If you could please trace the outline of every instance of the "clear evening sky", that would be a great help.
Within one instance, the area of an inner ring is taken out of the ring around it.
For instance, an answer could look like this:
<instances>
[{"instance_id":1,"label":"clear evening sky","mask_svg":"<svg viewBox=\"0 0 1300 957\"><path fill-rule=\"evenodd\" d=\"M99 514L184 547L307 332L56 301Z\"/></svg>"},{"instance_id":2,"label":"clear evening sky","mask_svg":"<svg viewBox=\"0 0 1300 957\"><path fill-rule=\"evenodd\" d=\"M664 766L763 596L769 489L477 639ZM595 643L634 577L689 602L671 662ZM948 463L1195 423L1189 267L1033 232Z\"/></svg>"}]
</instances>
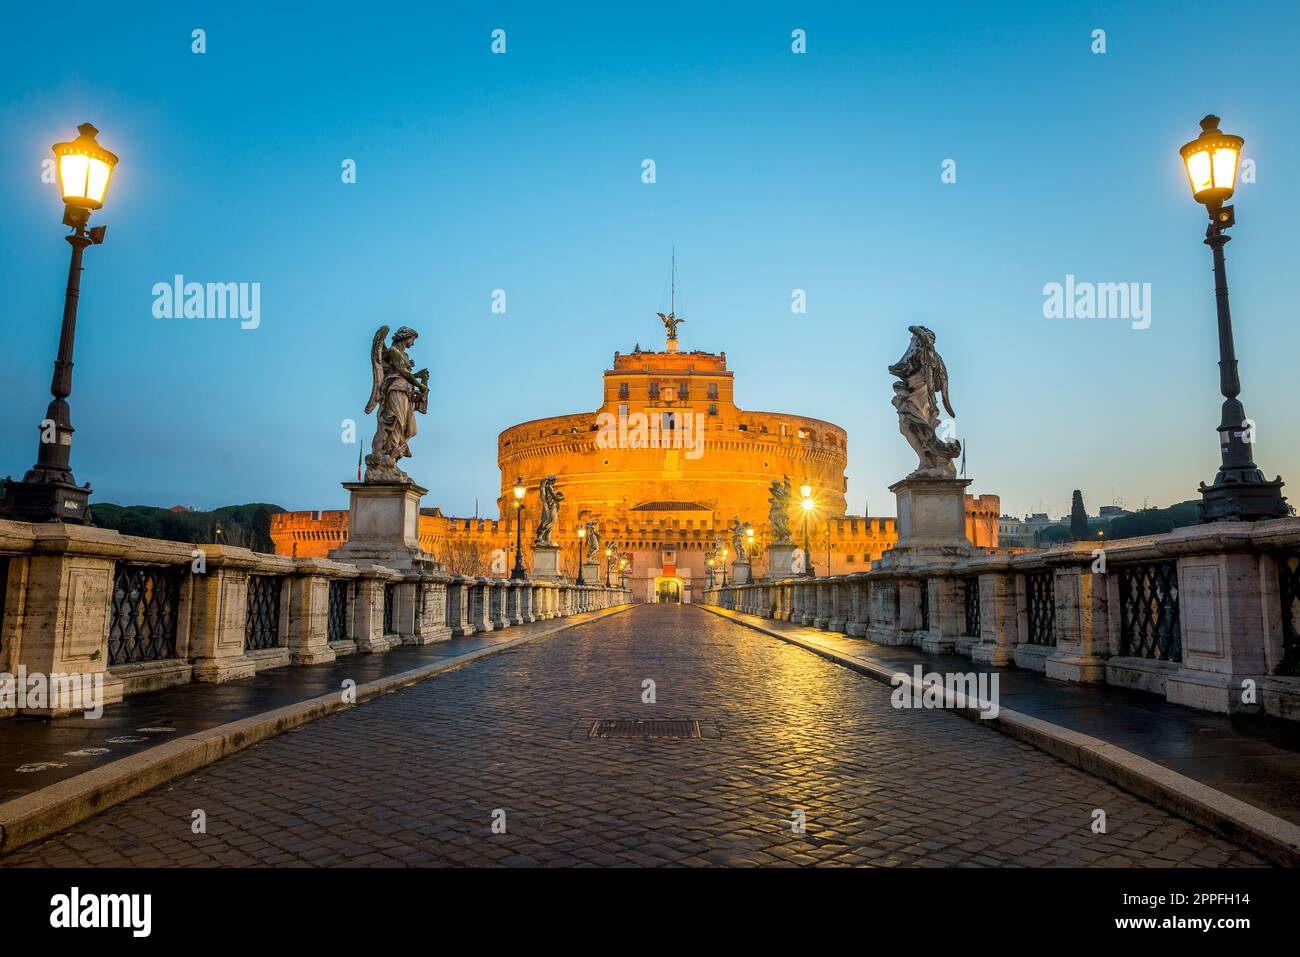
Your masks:
<instances>
[{"instance_id":1,"label":"clear evening sky","mask_svg":"<svg viewBox=\"0 0 1300 957\"><path fill-rule=\"evenodd\" d=\"M524 419L594 409L614 350L662 346L670 249L677 247L682 347L726 351L742 408L810 414L848 429L850 511L894 512L886 487L916 464L897 428L886 367L903 353L911 323L936 330L975 492L1000 493L1004 512L1067 511L1071 489L1082 488L1090 511L1117 498L1131 507L1188 500L1217 469L1218 359L1210 256L1177 152L1209 111L1244 139L1258 182L1239 186L1228 266L1246 410L1257 422L1256 460L1299 502L1297 264L1300 15L1292 4L1155 4L644 4L541 7L537 4L25 4L8 6L0 39L0 280L6 293L0 309L0 472L19 477L33 463L58 335L68 258L55 186L40 181L50 145L89 121L121 159L97 223L108 224L107 243L86 253L72 401L75 475L103 502L207 506L264 500L292 508L346 508L340 481L355 477L357 447L340 442L340 421L352 417L368 442L369 340L378 323L417 327L416 364L432 368L432 403L406 467L447 513L493 512L498 431ZM152 287L179 274L191 281L261 283L261 322L154 318ZM1075 281L1151 283L1151 323L1044 318L1043 286ZM793 289L807 290L807 314L791 313ZM492 290L506 290L507 315L491 313ZM791 53L793 29L806 30L807 54ZM192 29L205 29L207 53L191 53ZM506 30L507 53L490 52L495 28ZM655 160L657 183L642 183L642 160ZM1105 29L1106 53L1093 53L1092 30ZM356 161L356 184L340 182L346 159ZM940 181L947 159L956 161L956 183Z\"/></svg>"}]
</instances>

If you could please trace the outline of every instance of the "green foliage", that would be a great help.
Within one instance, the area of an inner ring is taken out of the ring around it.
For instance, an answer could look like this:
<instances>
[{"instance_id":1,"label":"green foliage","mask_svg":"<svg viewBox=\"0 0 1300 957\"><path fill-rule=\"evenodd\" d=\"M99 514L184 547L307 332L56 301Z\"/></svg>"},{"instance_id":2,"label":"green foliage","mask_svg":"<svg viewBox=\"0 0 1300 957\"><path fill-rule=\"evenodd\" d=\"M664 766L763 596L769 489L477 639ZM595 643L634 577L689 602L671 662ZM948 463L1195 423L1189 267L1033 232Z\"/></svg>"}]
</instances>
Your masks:
<instances>
[{"instance_id":1,"label":"green foliage","mask_svg":"<svg viewBox=\"0 0 1300 957\"><path fill-rule=\"evenodd\" d=\"M173 512L164 508L148 506L123 506L107 503L93 503L92 516L96 526L115 530L127 535L197 544L218 543L247 548L262 553L274 553L274 546L270 536L271 515L285 511L280 506L261 503L222 507L208 512ZM216 532L219 524L221 532L219 541Z\"/></svg>"},{"instance_id":2,"label":"green foliage","mask_svg":"<svg viewBox=\"0 0 1300 957\"><path fill-rule=\"evenodd\" d=\"M1176 528L1197 524L1199 520L1198 501L1192 500L1179 503L1167 508L1154 508L1144 509L1127 516L1122 516L1114 520L1106 526L1106 539L1127 538L1169 532Z\"/></svg>"}]
</instances>

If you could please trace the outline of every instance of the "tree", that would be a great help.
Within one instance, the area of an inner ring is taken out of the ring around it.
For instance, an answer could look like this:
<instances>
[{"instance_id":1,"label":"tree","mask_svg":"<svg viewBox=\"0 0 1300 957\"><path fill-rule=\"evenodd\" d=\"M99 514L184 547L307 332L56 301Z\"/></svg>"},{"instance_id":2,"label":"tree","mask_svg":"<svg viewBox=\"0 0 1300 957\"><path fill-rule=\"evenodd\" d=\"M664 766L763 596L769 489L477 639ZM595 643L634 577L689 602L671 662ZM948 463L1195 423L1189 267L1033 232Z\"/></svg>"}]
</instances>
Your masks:
<instances>
[{"instance_id":1,"label":"tree","mask_svg":"<svg viewBox=\"0 0 1300 957\"><path fill-rule=\"evenodd\" d=\"M1080 490L1074 490L1072 504L1070 522L1070 539L1076 541L1082 541L1090 538L1089 533L1087 515Z\"/></svg>"}]
</instances>

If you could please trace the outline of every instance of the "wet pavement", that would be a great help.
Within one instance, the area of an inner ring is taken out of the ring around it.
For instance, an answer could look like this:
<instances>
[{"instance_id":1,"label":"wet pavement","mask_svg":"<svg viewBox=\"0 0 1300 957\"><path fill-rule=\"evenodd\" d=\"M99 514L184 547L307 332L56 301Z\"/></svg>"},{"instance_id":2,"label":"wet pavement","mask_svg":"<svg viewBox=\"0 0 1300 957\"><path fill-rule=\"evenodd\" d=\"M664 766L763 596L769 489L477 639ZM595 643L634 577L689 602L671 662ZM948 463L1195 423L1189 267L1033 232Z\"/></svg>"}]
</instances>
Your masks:
<instances>
[{"instance_id":1,"label":"wet pavement","mask_svg":"<svg viewBox=\"0 0 1300 957\"><path fill-rule=\"evenodd\" d=\"M1052 680L1039 673L1013 667L992 668L973 664L969 658L952 655L930 655L913 648L892 648L804 626L725 611L726 615L815 644L841 654L911 675L916 664L936 673L996 672L999 676L1000 706L1104 740L1185 775L1293 823L1300 824L1300 725L1260 715L1219 715L1171 704L1158 695L1106 685L1078 685Z\"/></svg>"},{"instance_id":2,"label":"wet pavement","mask_svg":"<svg viewBox=\"0 0 1300 957\"><path fill-rule=\"evenodd\" d=\"M519 646L281 735L108 810L68 831L4 859L5 866L84 865L203 866L603 865L1230 866L1263 864L1257 856L1023 743L946 711L895 709L887 686L790 644L691 606L642 605L540 642ZM604 740L585 734L595 719L698 721L709 733L699 738Z\"/></svg>"}]
</instances>

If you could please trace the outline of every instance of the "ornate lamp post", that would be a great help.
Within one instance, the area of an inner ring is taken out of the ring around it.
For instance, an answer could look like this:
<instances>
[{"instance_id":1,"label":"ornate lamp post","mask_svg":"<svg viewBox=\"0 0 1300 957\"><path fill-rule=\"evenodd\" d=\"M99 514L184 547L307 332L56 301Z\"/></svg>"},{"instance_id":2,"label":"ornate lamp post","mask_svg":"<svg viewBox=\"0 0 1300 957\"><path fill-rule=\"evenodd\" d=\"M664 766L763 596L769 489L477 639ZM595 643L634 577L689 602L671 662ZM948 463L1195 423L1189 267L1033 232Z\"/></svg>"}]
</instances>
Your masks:
<instances>
[{"instance_id":1,"label":"ornate lamp post","mask_svg":"<svg viewBox=\"0 0 1300 957\"><path fill-rule=\"evenodd\" d=\"M715 561L713 557L710 557L706 559L707 565L707 576L708 588L712 590L714 583L714 569Z\"/></svg>"},{"instance_id":2,"label":"ornate lamp post","mask_svg":"<svg viewBox=\"0 0 1300 957\"><path fill-rule=\"evenodd\" d=\"M516 508L516 548L515 563L511 573L511 580L527 580L527 574L523 561L521 540L524 499L526 488L521 477L517 477L513 491Z\"/></svg>"},{"instance_id":3,"label":"ornate lamp post","mask_svg":"<svg viewBox=\"0 0 1300 957\"><path fill-rule=\"evenodd\" d=\"M51 385L52 398L41 426L37 462L20 483L7 478L1 514L10 519L32 522L59 521L82 524L90 522L88 503L91 486L77 486L69 463L73 429L67 400L72 388L73 356L82 259L86 246L103 243L106 225L86 230L91 211L101 209L117 156L97 144L95 126L81 123L77 139L53 145L64 206L63 223L74 231L65 237L72 248L58 350Z\"/></svg>"},{"instance_id":4,"label":"ornate lamp post","mask_svg":"<svg viewBox=\"0 0 1300 957\"><path fill-rule=\"evenodd\" d=\"M576 580L576 585L582 585L586 584L583 575L583 568L584 554L583 547L585 543L586 531L585 525L578 529L578 576Z\"/></svg>"},{"instance_id":5,"label":"ornate lamp post","mask_svg":"<svg viewBox=\"0 0 1300 957\"><path fill-rule=\"evenodd\" d=\"M805 566L804 574L810 577L815 575L811 554L809 532L809 518L814 506L812 495L813 488L806 478L800 489L803 513Z\"/></svg>"},{"instance_id":6,"label":"ornate lamp post","mask_svg":"<svg viewBox=\"0 0 1300 957\"><path fill-rule=\"evenodd\" d=\"M620 580L620 588L626 588L626 576L627 558L620 558L619 562Z\"/></svg>"},{"instance_id":7,"label":"ornate lamp post","mask_svg":"<svg viewBox=\"0 0 1300 957\"><path fill-rule=\"evenodd\" d=\"M722 559L721 563L722 569L722 579L721 584L724 588L727 582L726 573L726 560L730 551L725 547L722 550Z\"/></svg>"},{"instance_id":8,"label":"ornate lamp post","mask_svg":"<svg viewBox=\"0 0 1300 957\"><path fill-rule=\"evenodd\" d=\"M606 564L606 588L611 587L612 562L613 550L612 548L607 546L605 550Z\"/></svg>"},{"instance_id":9,"label":"ornate lamp post","mask_svg":"<svg viewBox=\"0 0 1300 957\"><path fill-rule=\"evenodd\" d=\"M1220 386L1224 399L1220 426L1221 466L1212 485L1201 484L1200 521L1247 521L1286 516L1290 512L1280 491L1284 483L1279 477L1269 482L1253 462L1252 450L1254 430L1238 397L1241 389L1232 328L1223 248L1230 238L1225 231L1235 224L1234 207L1222 205L1233 195L1243 138L1220 132L1218 116L1208 115L1201 122L1202 133L1180 149L1195 200L1206 207L1210 219L1204 243L1212 248L1218 322Z\"/></svg>"}]
</instances>

